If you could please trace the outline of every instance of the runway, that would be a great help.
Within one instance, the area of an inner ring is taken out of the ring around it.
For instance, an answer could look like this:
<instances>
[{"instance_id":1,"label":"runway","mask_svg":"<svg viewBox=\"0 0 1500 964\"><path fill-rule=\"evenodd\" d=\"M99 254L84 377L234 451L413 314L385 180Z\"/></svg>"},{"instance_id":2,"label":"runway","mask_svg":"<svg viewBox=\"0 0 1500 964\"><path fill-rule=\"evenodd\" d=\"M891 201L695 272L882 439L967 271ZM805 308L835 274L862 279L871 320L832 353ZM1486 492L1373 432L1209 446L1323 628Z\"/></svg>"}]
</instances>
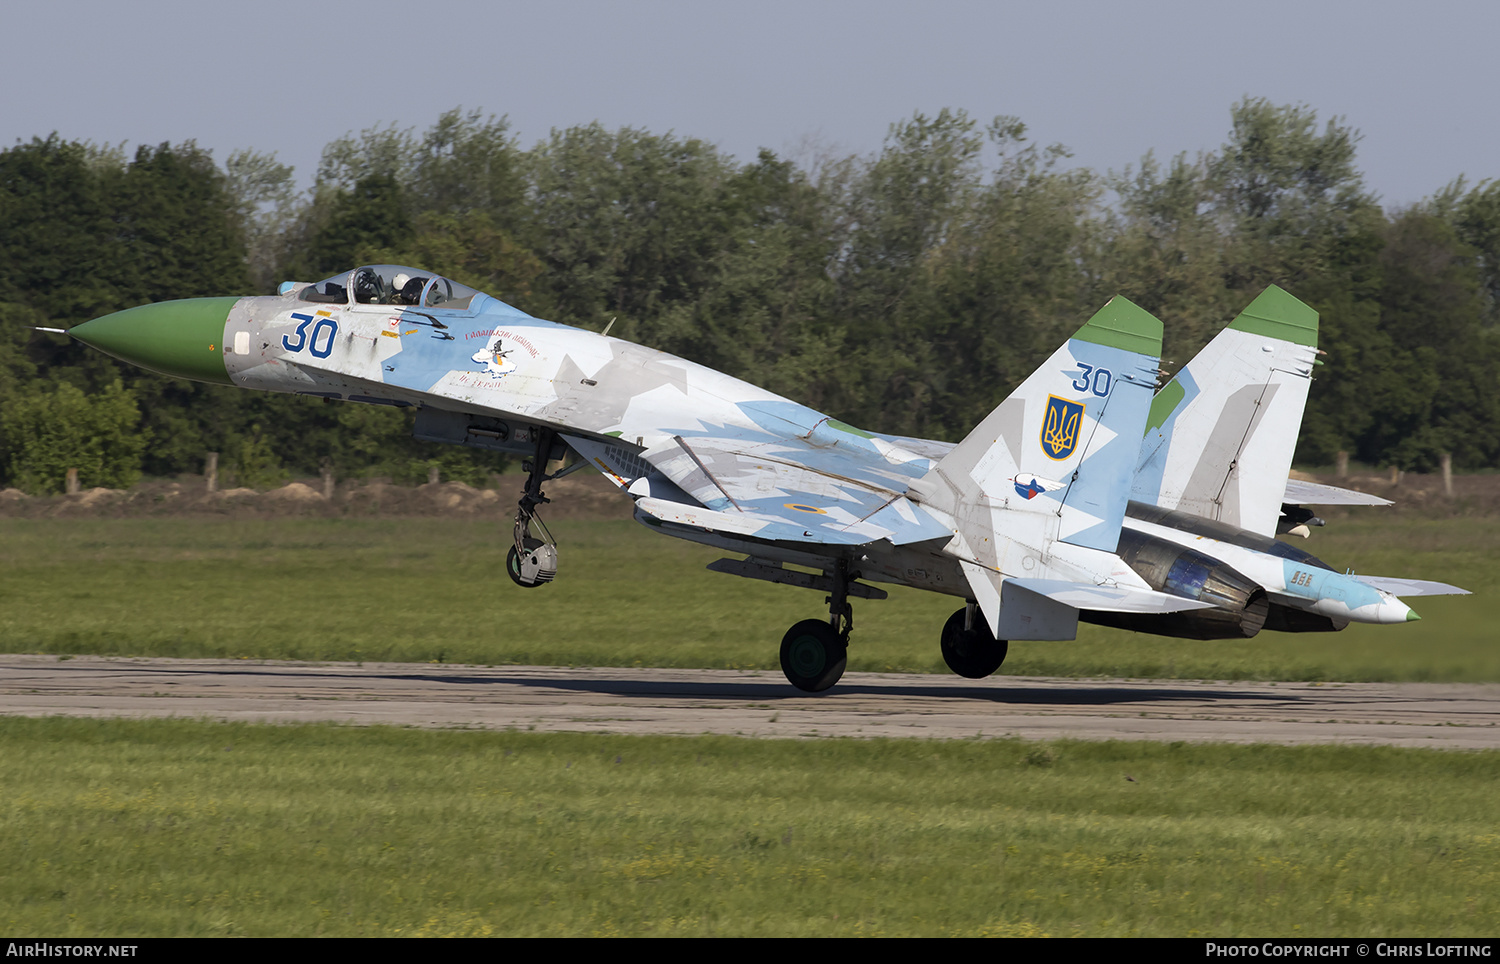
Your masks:
<instances>
[{"instance_id":1,"label":"runway","mask_svg":"<svg viewBox=\"0 0 1500 964\"><path fill-rule=\"evenodd\" d=\"M801 694L775 672L630 668L490 667L397 663L315 663L0 655L0 714L29 716L174 717L270 722L329 721L355 724L639 734L713 734L783 738L1066 738L1293 744L1374 744L1453 749L1500 749L1500 684L1225 682L1007 677L973 681L947 676L850 673L827 694Z\"/></svg>"}]
</instances>

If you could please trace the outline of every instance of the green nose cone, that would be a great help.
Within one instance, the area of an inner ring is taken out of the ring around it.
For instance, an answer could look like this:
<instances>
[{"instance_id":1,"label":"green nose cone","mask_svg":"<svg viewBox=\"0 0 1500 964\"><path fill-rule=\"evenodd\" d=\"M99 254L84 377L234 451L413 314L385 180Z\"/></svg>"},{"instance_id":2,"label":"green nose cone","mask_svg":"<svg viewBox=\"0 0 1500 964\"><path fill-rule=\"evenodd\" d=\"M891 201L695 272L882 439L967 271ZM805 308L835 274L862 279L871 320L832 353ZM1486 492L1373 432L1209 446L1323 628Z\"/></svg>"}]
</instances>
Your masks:
<instances>
[{"instance_id":1,"label":"green nose cone","mask_svg":"<svg viewBox=\"0 0 1500 964\"><path fill-rule=\"evenodd\" d=\"M229 311L238 300L235 296L179 300L145 305L118 312L75 326L68 331L71 336L88 345L132 364L165 374L206 382L232 384L223 362L223 339Z\"/></svg>"}]
</instances>

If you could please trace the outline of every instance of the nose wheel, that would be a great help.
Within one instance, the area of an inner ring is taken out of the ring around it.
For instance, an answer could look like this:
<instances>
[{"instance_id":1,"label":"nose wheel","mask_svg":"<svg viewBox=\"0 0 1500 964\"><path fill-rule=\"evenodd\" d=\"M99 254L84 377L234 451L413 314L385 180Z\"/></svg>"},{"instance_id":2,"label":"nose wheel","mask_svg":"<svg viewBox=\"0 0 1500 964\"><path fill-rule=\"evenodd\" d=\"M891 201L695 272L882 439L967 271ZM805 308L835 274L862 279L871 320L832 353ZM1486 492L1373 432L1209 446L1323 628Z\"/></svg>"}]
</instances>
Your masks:
<instances>
[{"instance_id":1,"label":"nose wheel","mask_svg":"<svg viewBox=\"0 0 1500 964\"><path fill-rule=\"evenodd\" d=\"M549 544L528 535L523 537L522 548L512 545L507 551L507 572L514 583L524 588L537 588L555 579L557 570L557 552L555 544Z\"/></svg>"}]
</instances>

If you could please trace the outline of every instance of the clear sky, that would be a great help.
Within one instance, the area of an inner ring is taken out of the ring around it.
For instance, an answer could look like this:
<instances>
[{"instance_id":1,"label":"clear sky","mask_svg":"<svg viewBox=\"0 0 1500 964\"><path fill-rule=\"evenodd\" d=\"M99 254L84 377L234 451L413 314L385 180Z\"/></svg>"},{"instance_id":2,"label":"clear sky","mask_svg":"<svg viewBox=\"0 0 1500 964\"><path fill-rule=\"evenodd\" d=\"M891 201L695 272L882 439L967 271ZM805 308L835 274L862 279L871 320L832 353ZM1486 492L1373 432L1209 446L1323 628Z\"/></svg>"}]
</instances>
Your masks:
<instances>
[{"instance_id":1,"label":"clear sky","mask_svg":"<svg viewBox=\"0 0 1500 964\"><path fill-rule=\"evenodd\" d=\"M57 132L65 138L134 145L194 139L221 159L238 147L272 151L310 180L322 146L334 137L376 125L427 128L442 111L460 106L506 115L527 147L551 130L595 121L705 139L747 161L760 146L795 156L809 144L842 154L877 151L891 123L917 112L959 107L983 122L998 114L1018 115L1038 141L1068 145L1079 164L1102 170L1124 168L1152 149L1160 156L1216 149L1226 137L1230 105L1247 95L1310 106L1322 121L1339 114L1363 134L1358 156L1369 186L1391 207L1414 203L1463 173L1473 181L1499 176L1500 4L1481 0L1410 2L1083 2L751 0L728 2L562 0L522 3L468 0L216 3L58 1L12 5L5 14L6 52L0 59L0 145Z\"/></svg>"}]
</instances>

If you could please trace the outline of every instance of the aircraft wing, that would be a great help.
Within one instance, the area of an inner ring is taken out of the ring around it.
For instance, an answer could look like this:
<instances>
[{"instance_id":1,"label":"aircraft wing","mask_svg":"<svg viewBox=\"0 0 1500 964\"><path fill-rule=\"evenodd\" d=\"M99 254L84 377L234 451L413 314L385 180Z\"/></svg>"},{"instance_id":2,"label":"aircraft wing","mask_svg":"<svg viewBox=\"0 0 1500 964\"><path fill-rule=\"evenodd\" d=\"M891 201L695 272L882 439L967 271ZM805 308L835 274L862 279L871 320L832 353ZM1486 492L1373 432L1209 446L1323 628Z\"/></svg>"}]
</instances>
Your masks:
<instances>
[{"instance_id":1,"label":"aircraft wing","mask_svg":"<svg viewBox=\"0 0 1500 964\"><path fill-rule=\"evenodd\" d=\"M862 544L886 538L898 545L951 536L953 532L904 497L904 490L892 488L900 482L861 471L864 461L851 452L835 460L794 438L765 442L722 438L677 436L667 443L641 453L642 458L702 505L723 514L757 519L807 535L797 538L841 544Z\"/></svg>"},{"instance_id":2,"label":"aircraft wing","mask_svg":"<svg viewBox=\"0 0 1500 964\"><path fill-rule=\"evenodd\" d=\"M799 436L764 434L757 439L704 433L690 437L678 435L637 455L642 466L630 474L610 472L608 447L568 435L568 443L638 497L636 506L649 517L662 521L774 541L858 545L886 539L898 545L952 538L953 531L904 496L910 473L927 470L928 461L911 453L876 449L860 435L822 446ZM862 442L871 449L866 451L852 441ZM642 479L641 467L651 470Z\"/></svg>"},{"instance_id":3,"label":"aircraft wing","mask_svg":"<svg viewBox=\"0 0 1500 964\"><path fill-rule=\"evenodd\" d=\"M1286 483L1285 491L1282 501L1287 504L1302 505L1392 505L1391 501L1377 496L1329 485L1289 478Z\"/></svg>"}]
</instances>

